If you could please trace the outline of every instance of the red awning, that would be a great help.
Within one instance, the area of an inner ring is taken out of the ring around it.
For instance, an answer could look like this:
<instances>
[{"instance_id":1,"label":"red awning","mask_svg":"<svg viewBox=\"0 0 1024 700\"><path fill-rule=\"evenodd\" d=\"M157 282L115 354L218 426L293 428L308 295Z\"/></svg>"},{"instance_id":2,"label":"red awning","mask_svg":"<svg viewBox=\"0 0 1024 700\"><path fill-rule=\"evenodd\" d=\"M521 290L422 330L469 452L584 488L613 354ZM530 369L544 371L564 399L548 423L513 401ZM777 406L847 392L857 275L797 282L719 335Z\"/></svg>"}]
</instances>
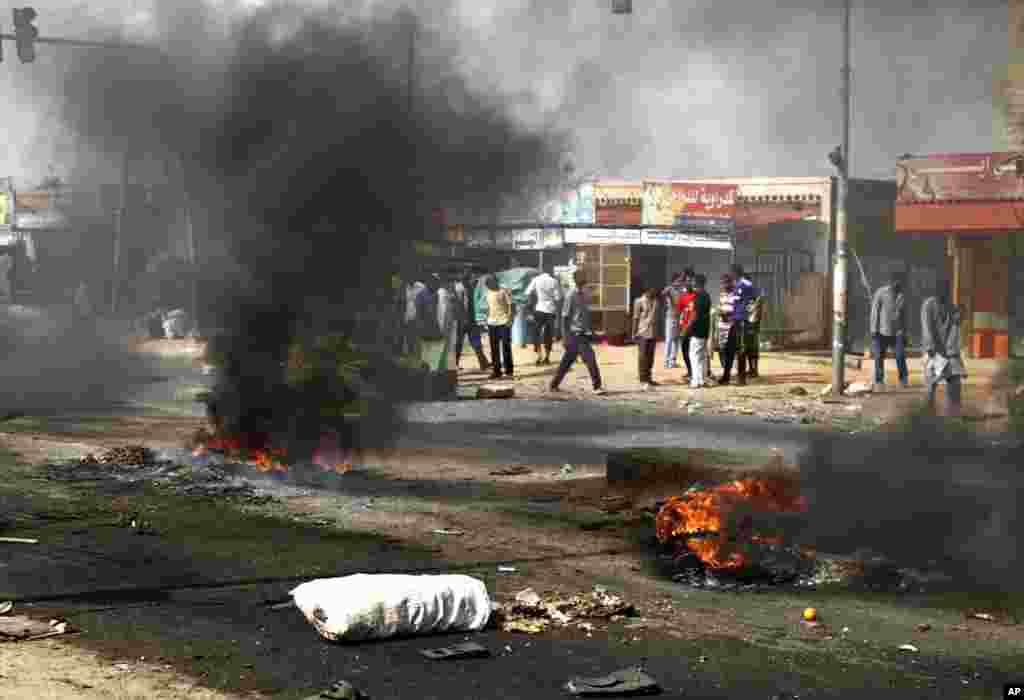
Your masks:
<instances>
[{"instance_id":1,"label":"red awning","mask_svg":"<svg viewBox=\"0 0 1024 700\"><path fill-rule=\"evenodd\" d=\"M983 234L1024 230L1024 201L952 201L932 203L895 203L895 229L897 233Z\"/></svg>"}]
</instances>

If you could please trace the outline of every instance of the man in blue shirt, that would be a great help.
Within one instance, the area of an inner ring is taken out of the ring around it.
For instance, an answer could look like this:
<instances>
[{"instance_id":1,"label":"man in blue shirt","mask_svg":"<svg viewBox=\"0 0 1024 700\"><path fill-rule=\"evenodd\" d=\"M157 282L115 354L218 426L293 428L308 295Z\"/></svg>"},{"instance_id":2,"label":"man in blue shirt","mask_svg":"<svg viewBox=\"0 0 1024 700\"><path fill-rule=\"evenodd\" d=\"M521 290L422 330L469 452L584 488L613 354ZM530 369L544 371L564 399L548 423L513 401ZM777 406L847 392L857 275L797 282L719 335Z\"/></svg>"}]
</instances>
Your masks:
<instances>
[{"instance_id":1,"label":"man in blue shirt","mask_svg":"<svg viewBox=\"0 0 1024 700\"><path fill-rule=\"evenodd\" d=\"M757 335L749 320L750 307L760 295L760 291L755 287L741 265L735 264L731 266L731 271L736 281L736 297L733 316L736 328L738 385L745 385L747 376L747 361L751 356L756 354Z\"/></svg>"}]
</instances>

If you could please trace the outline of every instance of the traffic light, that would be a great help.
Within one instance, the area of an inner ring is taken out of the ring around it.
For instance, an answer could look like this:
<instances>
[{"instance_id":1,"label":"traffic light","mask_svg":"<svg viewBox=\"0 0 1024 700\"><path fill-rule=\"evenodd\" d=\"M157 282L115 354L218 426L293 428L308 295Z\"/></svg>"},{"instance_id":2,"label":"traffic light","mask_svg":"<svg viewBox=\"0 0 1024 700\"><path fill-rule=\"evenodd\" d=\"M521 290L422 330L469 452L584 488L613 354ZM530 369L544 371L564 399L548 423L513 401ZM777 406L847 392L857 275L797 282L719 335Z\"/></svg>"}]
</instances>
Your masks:
<instances>
[{"instance_id":1,"label":"traffic light","mask_svg":"<svg viewBox=\"0 0 1024 700\"><path fill-rule=\"evenodd\" d=\"M32 25L37 16L37 12L31 7L12 9L15 31L15 36L18 56L22 63L35 62L35 51L34 44L39 33L37 28Z\"/></svg>"}]
</instances>

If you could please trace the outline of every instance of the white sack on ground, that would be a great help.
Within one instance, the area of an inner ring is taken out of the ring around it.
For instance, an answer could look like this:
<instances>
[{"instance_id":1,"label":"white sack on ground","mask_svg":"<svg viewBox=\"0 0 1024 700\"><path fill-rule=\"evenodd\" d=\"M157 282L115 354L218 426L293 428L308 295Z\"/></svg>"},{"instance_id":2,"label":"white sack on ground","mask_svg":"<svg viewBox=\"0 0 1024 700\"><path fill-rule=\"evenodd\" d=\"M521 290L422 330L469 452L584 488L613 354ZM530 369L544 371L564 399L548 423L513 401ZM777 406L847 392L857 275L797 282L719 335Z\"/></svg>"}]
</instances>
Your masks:
<instances>
[{"instance_id":1,"label":"white sack on ground","mask_svg":"<svg viewBox=\"0 0 1024 700\"><path fill-rule=\"evenodd\" d=\"M485 628L491 612L491 604L484 582L466 575L378 575L356 574L344 577L314 580L300 585L291 591L295 604L322 637L332 641L353 641L454 631L475 631Z\"/></svg>"}]
</instances>

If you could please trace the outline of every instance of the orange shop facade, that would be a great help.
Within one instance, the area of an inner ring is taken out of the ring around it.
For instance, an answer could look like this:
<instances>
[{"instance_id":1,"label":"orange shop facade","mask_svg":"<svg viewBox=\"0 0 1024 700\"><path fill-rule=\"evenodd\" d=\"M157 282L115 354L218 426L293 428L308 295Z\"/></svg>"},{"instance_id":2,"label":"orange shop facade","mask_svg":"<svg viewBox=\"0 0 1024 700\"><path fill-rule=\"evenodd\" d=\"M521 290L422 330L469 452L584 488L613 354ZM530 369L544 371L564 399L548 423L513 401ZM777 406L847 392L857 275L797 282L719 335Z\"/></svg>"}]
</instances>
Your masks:
<instances>
[{"instance_id":1,"label":"orange shop facade","mask_svg":"<svg viewBox=\"0 0 1024 700\"><path fill-rule=\"evenodd\" d=\"M1024 307L1018 299L1024 273L1021 269L1021 254L1024 250L1024 152L998 152L977 154L946 154L908 157L897 162L897 195L895 221L897 234L918 234L944 237L946 245L946 277L951 281L953 301L964 309L962 336L966 354L971 357L1001 359L1024 356L1024 325L1021 318Z\"/></svg>"}]
</instances>

